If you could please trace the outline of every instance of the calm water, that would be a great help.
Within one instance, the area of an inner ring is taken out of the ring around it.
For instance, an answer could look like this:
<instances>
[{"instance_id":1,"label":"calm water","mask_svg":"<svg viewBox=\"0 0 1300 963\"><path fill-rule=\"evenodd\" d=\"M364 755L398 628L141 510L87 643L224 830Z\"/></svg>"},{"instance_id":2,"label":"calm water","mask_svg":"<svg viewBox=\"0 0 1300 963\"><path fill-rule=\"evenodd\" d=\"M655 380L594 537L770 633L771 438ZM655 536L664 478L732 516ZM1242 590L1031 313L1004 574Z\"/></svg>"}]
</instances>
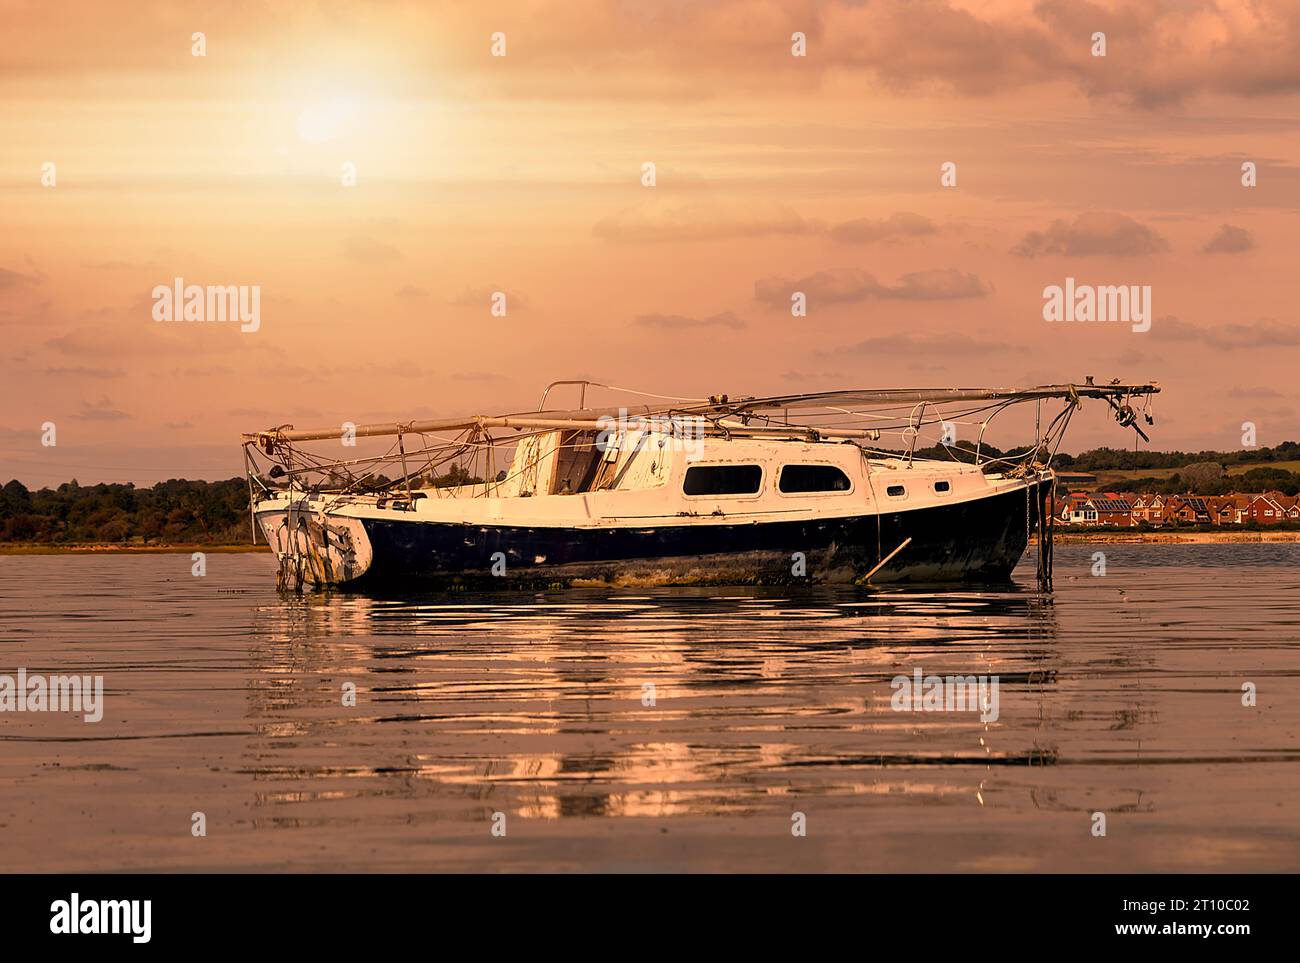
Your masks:
<instances>
[{"instance_id":1,"label":"calm water","mask_svg":"<svg viewBox=\"0 0 1300 963\"><path fill-rule=\"evenodd\" d=\"M341 595L286 599L275 595L273 563L266 555L208 555L206 578L191 577L189 555L0 558L0 672L103 674L106 710L96 725L66 713L0 713L0 831L7 870L544 870L1185 871L1300 870L1300 544L1217 546L1058 546L1056 593L1040 597L1024 564L1017 589L928 591L621 590L388 601ZM1000 718L986 725L973 712L893 712L890 679L919 667L927 674L997 674ZM1107 551L1108 575L1091 576L1092 552ZM1090 835L1094 811L1107 813L1107 836ZM1242 707L1244 681L1256 683L1258 706ZM206 814L207 837L191 835L193 812ZM794 812L805 814L807 836L791 835ZM505 813L506 836L492 836L493 813ZM357 688L356 707L341 704L347 682Z\"/></svg>"}]
</instances>

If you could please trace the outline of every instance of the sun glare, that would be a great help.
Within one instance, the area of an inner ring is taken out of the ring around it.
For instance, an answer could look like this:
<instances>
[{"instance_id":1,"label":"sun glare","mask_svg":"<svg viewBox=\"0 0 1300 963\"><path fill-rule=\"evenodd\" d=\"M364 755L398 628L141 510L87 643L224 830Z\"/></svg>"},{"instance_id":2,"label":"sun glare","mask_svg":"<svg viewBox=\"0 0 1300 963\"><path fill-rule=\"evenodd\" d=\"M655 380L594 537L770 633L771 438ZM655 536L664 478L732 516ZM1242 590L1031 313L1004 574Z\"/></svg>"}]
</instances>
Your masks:
<instances>
[{"instance_id":1,"label":"sun glare","mask_svg":"<svg viewBox=\"0 0 1300 963\"><path fill-rule=\"evenodd\" d=\"M308 105L298 114L295 125L299 138L308 143L317 144L332 140L350 133L357 114L357 105L352 97L334 99Z\"/></svg>"}]
</instances>

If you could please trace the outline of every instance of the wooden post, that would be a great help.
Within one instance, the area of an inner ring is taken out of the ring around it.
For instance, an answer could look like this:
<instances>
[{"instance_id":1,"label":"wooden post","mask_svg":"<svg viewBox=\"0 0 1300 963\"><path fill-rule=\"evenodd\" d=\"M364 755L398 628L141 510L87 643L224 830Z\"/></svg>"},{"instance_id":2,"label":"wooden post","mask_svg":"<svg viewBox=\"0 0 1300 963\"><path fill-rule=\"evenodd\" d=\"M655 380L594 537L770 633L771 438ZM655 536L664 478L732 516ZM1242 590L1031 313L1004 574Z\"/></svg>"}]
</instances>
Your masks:
<instances>
[{"instance_id":1,"label":"wooden post","mask_svg":"<svg viewBox=\"0 0 1300 963\"><path fill-rule=\"evenodd\" d=\"M1050 592L1053 588L1054 550L1054 532L1056 516L1055 505L1055 477L1053 476L1049 485L1049 506L1047 536L1047 588Z\"/></svg>"},{"instance_id":2,"label":"wooden post","mask_svg":"<svg viewBox=\"0 0 1300 963\"><path fill-rule=\"evenodd\" d=\"M1046 482L1040 478L1037 494L1038 526L1038 554L1037 579L1039 590L1052 591L1053 540L1055 516L1054 477Z\"/></svg>"},{"instance_id":3,"label":"wooden post","mask_svg":"<svg viewBox=\"0 0 1300 963\"><path fill-rule=\"evenodd\" d=\"M875 574L896 555L912 541L912 537L908 537L888 555L884 558L869 572L859 580L859 584L867 583L870 579Z\"/></svg>"}]
</instances>

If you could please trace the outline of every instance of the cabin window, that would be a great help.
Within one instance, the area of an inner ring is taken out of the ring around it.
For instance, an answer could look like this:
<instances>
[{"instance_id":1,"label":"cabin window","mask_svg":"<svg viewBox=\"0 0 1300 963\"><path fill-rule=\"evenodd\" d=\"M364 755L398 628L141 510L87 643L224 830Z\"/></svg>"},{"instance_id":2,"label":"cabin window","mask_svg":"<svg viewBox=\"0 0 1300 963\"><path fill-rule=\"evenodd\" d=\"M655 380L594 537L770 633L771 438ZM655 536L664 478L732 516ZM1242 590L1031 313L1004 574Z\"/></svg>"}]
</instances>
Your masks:
<instances>
[{"instance_id":1,"label":"cabin window","mask_svg":"<svg viewBox=\"0 0 1300 963\"><path fill-rule=\"evenodd\" d=\"M950 491L950 482L945 480L944 480L934 482L934 490L938 493L946 493Z\"/></svg>"},{"instance_id":2,"label":"cabin window","mask_svg":"<svg viewBox=\"0 0 1300 963\"><path fill-rule=\"evenodd\" d=\"M905 486L901 485L892 485L887 487L887 495L891 497L902 497L906 494Z\"/></svg>"},{"instance_id":3,"label":"cabin window","mask_svg":"<svg viewBox=\"0 0 1300 963\"><path fill-rule=\"evenodd\" d=\"M759 491L763 471L759 465L712 465L688 467L684 482L684 494L691 496L734 495L754 494Z\"/></svg>"},{"instance_id":4,"label":"cabin window","mask_svg":"<svg viewBox=\"0 0 1300 963\"><path fill-rule=\"evenodd\" d=\"M848 477L840 468L829 465L786 465L781 468L778 484L779 491L786 494L801 493L846 492L851 491L852 485Z\"/></svg>"}]
</instances>

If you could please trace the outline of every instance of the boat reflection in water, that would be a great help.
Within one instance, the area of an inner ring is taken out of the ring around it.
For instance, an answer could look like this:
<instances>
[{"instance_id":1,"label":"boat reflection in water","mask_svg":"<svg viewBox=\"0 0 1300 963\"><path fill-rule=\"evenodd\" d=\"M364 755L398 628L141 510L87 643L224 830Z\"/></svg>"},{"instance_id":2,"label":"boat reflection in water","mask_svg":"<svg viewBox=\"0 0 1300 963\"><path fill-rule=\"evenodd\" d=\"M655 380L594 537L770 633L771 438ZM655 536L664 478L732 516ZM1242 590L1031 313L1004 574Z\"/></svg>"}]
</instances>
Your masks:
<instances>
[{"instance_id":1,"label":"boat reflection in water","mask_svg":"<svg viewBox=\"0 0 1300 963\"><path fill-rule=\"evenodd\" d=\"M1034 734L985 724L977 712L898 712L891 709L891 679L901 674L997 676L1003 714L1039 719L1055 684L1055 621L1049 600L1010 585L999 590L782 593L712 589L490 597L400 602L357 596L315 596L261 609L260 685L253 690L254 714L309 714L321 703L320 690L353 680L361 694L351 727L357 746L383 744L392 751L368 765L297 770L360 794L426 796L452 818L485 820L504 807L522 817L736 815L786 811L790 796L810 787L830 797L899 793L966 797L977 805L986 777L998 768L1052 765L1056 751ZM278 732L255 753L297 757L302 746ZM361 790L355 777L385 777ZM265 775L283 778L282 766L269 766Z\"/></svg>"},{"instance_id":2,"label":"boat reflection in water","mask_svg":"<svg viewBox=\"0 0 1300 963\"><path fill-rule=\"evenodd\" d=\"M1093 545L1059 548L1056 592L1033 590L1033 560L1023 561L1015 584L997 588L672 589L443 597L404 601L340 594L289 598L259 608L252 714L297 721L298 734L264 733L246 744L261 795L253 817L259 827L294 825L344 831L396 866L465 869L942 870L1104 870L1286 867L1300 859L1300 838L1282 802L1300 788L1289 726L1299 723L1300 603L1274 601L1279 580L1298 590L1299 546L1116 546L1108 546L1111 578L1091 577ZM894 711L891 681L919 670L926 676L997 676L998 720L987 724L971 711ZM1242 678L1270 693L1267 713L1241 708ZM332 709L345 680L359 688L356 709ZM510 849L488 832L497 813L507 819ZM1108 815L1107 837L1091 835L1095 811ZM792 837L792 819L802 812L808 836Z\"/></svg>"}]
</instances>

